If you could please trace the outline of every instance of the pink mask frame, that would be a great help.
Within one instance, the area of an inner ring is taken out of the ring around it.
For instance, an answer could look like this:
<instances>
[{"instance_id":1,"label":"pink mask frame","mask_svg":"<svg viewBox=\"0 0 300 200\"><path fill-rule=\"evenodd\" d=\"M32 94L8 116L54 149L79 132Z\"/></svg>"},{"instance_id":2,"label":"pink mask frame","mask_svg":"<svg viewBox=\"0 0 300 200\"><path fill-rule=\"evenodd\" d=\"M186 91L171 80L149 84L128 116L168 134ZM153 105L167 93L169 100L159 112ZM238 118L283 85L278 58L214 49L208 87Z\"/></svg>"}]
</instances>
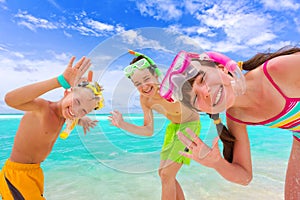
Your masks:
<instances>
[{"instance_id":1,"label":"pink mask frame","mask_svg":"<svg viewBox=\"0 0 300 200\"><path fill-rule=\"evenodd\" d=\"M236 62L232 60L226 56L220 53L214 52L206 52L201 54L193 53L182 51L180 51L176 56L173 61L165 76L163 80L159 91L161 96L172 103L174 100L181 101L182 99L182 93L181 89L184 82L194 77L198 74L199 69L190 64L195 60L207 60L215 62L220 64L224 66L231 74L233 78L231 82L234 92L236 96L244 94L246 88L245 79L243 74L239 68Z\"/></svg>"}]
</instances>

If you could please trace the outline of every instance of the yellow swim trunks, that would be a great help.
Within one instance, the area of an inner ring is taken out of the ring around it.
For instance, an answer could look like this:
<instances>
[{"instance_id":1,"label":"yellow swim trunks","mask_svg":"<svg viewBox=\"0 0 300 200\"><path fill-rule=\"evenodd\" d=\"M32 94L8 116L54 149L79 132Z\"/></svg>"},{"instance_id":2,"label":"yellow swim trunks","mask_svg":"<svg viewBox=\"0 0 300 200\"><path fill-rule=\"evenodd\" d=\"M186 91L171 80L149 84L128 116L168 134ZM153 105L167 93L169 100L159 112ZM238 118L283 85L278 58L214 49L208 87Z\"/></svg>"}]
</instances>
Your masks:
<instances>
[{"instance_id":1,"label":"yellow swim trunks","mask_svg":"<svg viewBox=\"0 0 300 200\"><path fill-rule=\"evenodd\" d=\"M189 134L187 134L185 128L189 128L194 131L194 133L198 136L199 136L201 127L200 121L198 119L197 121L193 121L180 124L176 124L170 123L167 127L164 140L164 143L162 147L162 151L160 156L161 160L170 160L177 163L181 163L189 165L190 163L190 159L185 157L178 153L181 151L184 151L185 147L185 145L178 139L177 132L180 131L189 138L190 138ZM189 153L191 153L190 150Z\"/></svg>"},{"instance_id":2,"label":"yellow swim trunks","mask_svg":"<svg viewBox=\"0 0 300 200\"><path fill-rule=\"evenodd\" d=\"M25 164L17 163L7 160L5 164L0 173L0 196L2 196L3 200L42 200L46 200L43 196L44 180L43 172L41 168L40 169L40 164Z\"/></svg>"}]
</instances>

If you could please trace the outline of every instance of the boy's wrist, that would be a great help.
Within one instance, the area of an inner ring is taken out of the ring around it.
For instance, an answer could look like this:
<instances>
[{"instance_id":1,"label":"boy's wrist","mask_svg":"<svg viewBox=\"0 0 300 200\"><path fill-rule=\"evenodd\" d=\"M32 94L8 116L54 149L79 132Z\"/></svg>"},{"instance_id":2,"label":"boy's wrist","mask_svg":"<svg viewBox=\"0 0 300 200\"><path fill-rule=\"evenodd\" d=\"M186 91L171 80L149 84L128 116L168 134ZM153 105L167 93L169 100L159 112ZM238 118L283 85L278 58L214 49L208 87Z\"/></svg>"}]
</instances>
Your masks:
<instances>
[{"instance_id":1,"label":"boy's wrist","mask_svg":"<svg viewBox=\"0 0 300 200\"><path fill-rule=\"evenodd\" d=\"M57 79L59 84L65 89L69 89L71 86L70 85L66 80L63 75L64 74L62 74L58 76Z\"/></svg>"}]
</instances>

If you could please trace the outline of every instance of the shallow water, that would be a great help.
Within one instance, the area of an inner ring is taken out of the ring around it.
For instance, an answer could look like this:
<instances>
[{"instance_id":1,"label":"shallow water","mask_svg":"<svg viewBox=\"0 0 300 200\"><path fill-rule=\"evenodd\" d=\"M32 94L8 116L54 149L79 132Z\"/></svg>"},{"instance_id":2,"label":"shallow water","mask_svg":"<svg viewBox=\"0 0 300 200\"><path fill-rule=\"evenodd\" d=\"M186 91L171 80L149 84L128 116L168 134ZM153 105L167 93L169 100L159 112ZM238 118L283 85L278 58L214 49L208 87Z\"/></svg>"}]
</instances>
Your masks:
<instances>
[{"instance_id":1,"label":"shallow water","mask_svg":"<svg viewBox=\"0 0 300 200\"><path fill-rule=\"evenodd\" d=\"M123 131L115 127L110 126L106 115L93 116L100 121L98 126L84 137L82 130L78 128L65 140L58 139L51 154L42 165L45 177L45 197L52 200L71 199L81 200L92 199L126 200L132 199L147 200L160 199L161 189L160 180L157 171L159 164L159 154L163 139L165 127L169 122L159 115L155 117L155 134L152 138L139 137ZM249 186L242 186L228 182L212 169L201 166L193 161L190 166L183 166L178 175L178 180L181 185L188 200L211 199L237 200L246 199L283 199L285 172L292 140L292 133L286 131L257 126L248 128L251 145L253 168L253 179ZM21 115L0 115L1 142L0 161L1 167L10 154L14 137ZM200 137L209 144L215 136L214 128L205 114L200 116L203 126ZM132 115L124 118L138 124L143 124L141 115Z\"/></svg>"}]
</instances>

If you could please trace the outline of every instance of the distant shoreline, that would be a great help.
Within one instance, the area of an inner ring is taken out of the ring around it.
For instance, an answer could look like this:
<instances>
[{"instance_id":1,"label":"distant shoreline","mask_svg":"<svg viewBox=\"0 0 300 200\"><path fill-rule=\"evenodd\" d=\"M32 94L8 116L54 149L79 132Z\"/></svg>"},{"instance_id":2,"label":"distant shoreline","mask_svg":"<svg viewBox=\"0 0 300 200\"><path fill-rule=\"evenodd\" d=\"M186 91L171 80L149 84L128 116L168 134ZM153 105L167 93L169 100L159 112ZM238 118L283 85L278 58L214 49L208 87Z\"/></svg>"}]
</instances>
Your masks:
<instances>
[{"instance_id":1,"label":"distant shoreline","mask_svg":"<svg viewBox=\"0 0 300 200\"><path fill-rule=\"evenodd\" d=\"M20 116L24 115L24 113L0 113L0 116ZM99 113L95 114L86 114L89 116L96 115L98 116L102 116L111 115L111 113ZM143 115L143 113L127 113L125 114L124 112L123 116L134 115ZM199 115L208 115L205 113L199 113ZM154 115L160 115L164 116L163 115L158 113L154 113Z\"/></svg>"}]
</instances>

